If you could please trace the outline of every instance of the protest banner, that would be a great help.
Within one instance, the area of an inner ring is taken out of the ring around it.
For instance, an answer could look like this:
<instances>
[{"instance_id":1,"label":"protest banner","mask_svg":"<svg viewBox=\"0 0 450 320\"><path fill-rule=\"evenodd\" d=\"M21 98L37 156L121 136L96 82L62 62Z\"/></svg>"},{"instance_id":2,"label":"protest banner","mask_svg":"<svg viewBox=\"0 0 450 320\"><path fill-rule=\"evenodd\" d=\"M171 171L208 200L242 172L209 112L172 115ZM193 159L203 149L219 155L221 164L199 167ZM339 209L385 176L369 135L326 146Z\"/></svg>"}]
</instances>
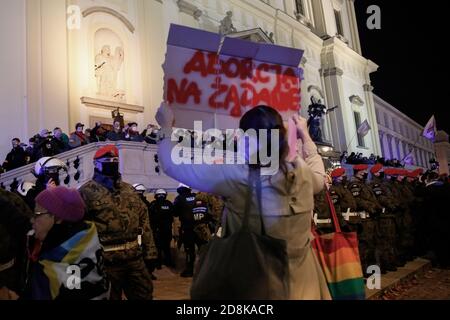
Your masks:
<instances>
[{"instance_id":1,"label":"protest banner","mask_svg":"<svg viewBox=\"0 0 450 320\"><path fill-rule=\"evenodd\" d=\"M268 44L256 43L228 37L223 38L218 34L172 24L168 36L166 59L163 66L165 75L164 84L164 98L174 109L176 126L189 129L193 128L193 121L202 121L204 129L213 128L222 129L237 128L240 117L252 107L262 104L272 106L280 112L286 121L290 115L299 113L301 99L300 88L303 71L298 67L304 52L297 49Z\"/></svg>"}]
</instances>

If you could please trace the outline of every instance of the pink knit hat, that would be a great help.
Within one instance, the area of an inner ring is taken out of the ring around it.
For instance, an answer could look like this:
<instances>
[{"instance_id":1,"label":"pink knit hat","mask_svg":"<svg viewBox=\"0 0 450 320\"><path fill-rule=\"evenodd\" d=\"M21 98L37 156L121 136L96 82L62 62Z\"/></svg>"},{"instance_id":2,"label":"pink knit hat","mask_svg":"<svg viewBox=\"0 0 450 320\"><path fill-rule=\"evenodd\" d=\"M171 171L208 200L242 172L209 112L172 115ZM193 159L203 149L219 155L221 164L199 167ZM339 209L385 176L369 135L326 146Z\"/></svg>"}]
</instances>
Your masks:
<instances>
[{"instance_id":1,"label":"pink knit hat","mask_svg":"<svg viewBox=\"0 0 450 320\"><path fill-rule=\"evenodd\" d=\"M43 191L35 198L35 202L47 210L56 217L64 221L71 222L75 222L79 221L83 218L85 211L85 205L83 200L77 190L59 186L54 188L50 188Z\"/></svg>"}]
</instances>

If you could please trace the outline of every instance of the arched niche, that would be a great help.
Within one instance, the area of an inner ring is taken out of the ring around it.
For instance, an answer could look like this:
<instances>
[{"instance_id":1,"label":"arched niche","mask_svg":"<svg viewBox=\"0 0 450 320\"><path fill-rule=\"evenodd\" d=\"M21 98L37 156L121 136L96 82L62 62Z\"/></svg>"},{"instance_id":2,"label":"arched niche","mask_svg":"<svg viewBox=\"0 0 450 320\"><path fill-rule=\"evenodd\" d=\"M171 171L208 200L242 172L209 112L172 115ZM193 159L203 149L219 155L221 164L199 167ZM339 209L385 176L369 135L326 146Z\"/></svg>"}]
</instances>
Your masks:
<instances>
[{"instance_id":1,"label":"arched niche","mask_svg":"<svg viewBox=\"0 0 450 320\"><path fill-rule=\"evenodd\" d=\"M135 28L131 22L124 16L115 10L107 7L97 6L95 7L91 7L87 9L82 12L83 17L86 17L92 14L97 13L105 13L113 16L120 20L128 29L131 33L134 33L135 29Z\"/></svg>"}]
</instances>

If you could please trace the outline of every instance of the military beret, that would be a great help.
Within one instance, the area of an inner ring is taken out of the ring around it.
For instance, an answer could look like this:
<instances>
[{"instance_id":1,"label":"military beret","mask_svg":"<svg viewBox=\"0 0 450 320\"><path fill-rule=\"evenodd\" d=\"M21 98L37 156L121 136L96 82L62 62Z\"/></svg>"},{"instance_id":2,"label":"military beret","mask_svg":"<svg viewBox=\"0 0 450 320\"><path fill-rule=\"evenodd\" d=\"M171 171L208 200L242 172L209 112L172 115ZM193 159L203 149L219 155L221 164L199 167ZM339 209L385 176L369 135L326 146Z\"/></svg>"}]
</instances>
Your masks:
<instances>
[{"instance_id":1,"label":"military beret","mask_svg":"<svg viewBox=\"0 0 450 320\"><path fill-rule=\"evenodd\" d=\"M359 165L355 165L354 164L353 169L359 171L366 170L368 169L368 165L366 164L357 164Z\"/></svg>"},{"instance_id":2,"label":"military beret","mask_svg":"<svg viewBox=\"0 0 450 320\"><path fill-rule=\"evenodd\" d=\"M377 173L383 169L383 165L381 164L377 164L373 166L370 170L371 173L373 174Z\"/></svg>"},{"instance_id":3,"label":"military beret","mask_svg":"<svg viewBox=\"0 0 450 320\"><path fill-rule=\"evenodd\" d=\"M332 178L336 178L341 176L345 174L346 172L347 171L343 168L338 168L336 169L331 172L331 176Z\"/></svg>"},{"instance_id":4,"label":"military beret","mask_svg":"<svg viewBox=\"0 0 450 320\"><path fill-rule=\"evenodd\" d=\"M391 168L389 168L384 170L385 175L392 176L393 176L397 175L396 171L398 170Z\"/></svg>"},{"instance_id":5,"label":"military beret","mask_svg":"<svg viewBox=\"0 0 450 320\"><path fill-rule=\"evenodd\" d=\"M112 145L108 145L103 147L102 147L96 152L94 156L94 160L95 160L109 156L110 157L117 157L119 156L119 152L116 146Z\"/></svg>"}]
</instances>

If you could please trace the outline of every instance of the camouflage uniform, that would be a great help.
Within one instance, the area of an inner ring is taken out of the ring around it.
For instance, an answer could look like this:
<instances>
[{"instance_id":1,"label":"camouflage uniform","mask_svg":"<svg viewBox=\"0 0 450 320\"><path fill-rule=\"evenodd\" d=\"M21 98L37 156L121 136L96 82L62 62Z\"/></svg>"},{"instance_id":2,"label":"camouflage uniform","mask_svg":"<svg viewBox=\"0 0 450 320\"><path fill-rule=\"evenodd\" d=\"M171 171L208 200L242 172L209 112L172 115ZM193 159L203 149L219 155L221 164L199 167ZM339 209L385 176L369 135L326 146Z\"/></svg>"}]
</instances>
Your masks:
<instances>
[{"instance_id":1,"label":"camouflage uniform","mask_svg":"<svg viewBox=\"0 0 450 320\"><path fill-rule=\"evenodd\" d=\"M100 241L105 248L105 265L108 276L111 281L111 300L120 300L124 291L128 299L152 299L153 288L151 278L144 262L157 259L157 253L150 226L147 208L136 193L132 186L119 180L114 183L112 179L95 172L94 178L80 188L80 192L86 204L87 212L85 219L95 221ZM137 245L138 235L142 235L142 246Z\"/></svg>"},{"instance_id":2,"label":"camouflage uniform","mask_svg":"<svg viewBox=\"0 0 450 320\"><path fill-rule=\"evenodd\" d=\"M32 213L30 209L22 199L16 194L4 190L0 188L0 206L1 210L0 217L0 265L4 270L0 272L0 289L4 286L19 294L25 289L25 283L27 274L26 265L27 260L26 251L26 234L31 228L30 220ZM12 265L9 267L6 265Z\"/></svg>"},{"instance_id":3,"label":"camouflage uniform","mask_svg":"<svg viewBox=\"0 0 450 320\"><path fill-rule=\"evenodd\" d=\"M401 199L400 206L402 210L401 220L402 230L400 238L400 254L403 259L407 261L412 260L412 254L414 243L414 228L413 217L411 213L411 206L414 200L414 196L409 186L409 183L405 180L397 183L400 192L402 196Z\"/></svg>"},{"instance_id":4,"label":"camouflage uniform","mask_svg":"<svg viewBox=\"0 0 450 320\"><path fill-rule=\"evenodd\" d=\"M376 256L375 252L376 246L376 214L381 211L381 207L378 203L377 200L372 191L368 186L357 178L353 178L347 187L352 194L356 202L358 212L366 212L366 217L361 216L362 231L361 229L358 235L359 243L359 250L363 272L366 273L367 267L376 264Z\"/></svg>"},{"instance_id":5,"label":"camouflage uniform","mask_svg":"<svg viewBox=\"0 0 450 320\"><path fill-rule=\"evenodd\" d=\"M350 212L356 212L356 204L355 200L352 195L349 191L344 184L340 183L334 182L330 188L329 192L337 213L339 220L342 215L347 212L348 209L350 209ZM349 223L347 223L342 217L341 223L341 227L345 232L353 231Z\"/></svg>"},{"instance_id":6,"label":"camouflage uniform","mask_svg":"<svg viewBox=\"0 0 450 320\"><path fill-rule=\"evenodd\" d=\"M212 233L213 233L217 230L221 223L222 219L222 215L224 207L224 203L222 199L219 197L203 192L199 192L196 196L196 200L200 200L206 202L208 207L208 209L212 219L211 220L210 228Z\"/></svg>"},{"instance_id":7,"label":"camouflage uniform","mask_svg":"<svg viewBox=\"0 0 450 320\"><path fill-rule=\"evenodd\" d=\"M317 221L316 225L318 232L322 234L334 232L331 215L330 209L326 197L326 192L327 191L323 190L314 196L314 220Z\"/></svg>"},{"instance_id":8,"label":"camouflage uniform","mask_svg":"<svg viewBox=\"0 0 450 320\"><path fill-rule=\"evenodd\" d=\"M380 267L384 271L395 271L396 269L395 264L397 248L396 247L396 234L395 217L394 213L398 203L396 199L389 188L386 180L374 176L369 185L372 189L379 203L385 210L379 217L377 222L376 243L377 243L376 252Z\"/></svg>"}]
</instances>

